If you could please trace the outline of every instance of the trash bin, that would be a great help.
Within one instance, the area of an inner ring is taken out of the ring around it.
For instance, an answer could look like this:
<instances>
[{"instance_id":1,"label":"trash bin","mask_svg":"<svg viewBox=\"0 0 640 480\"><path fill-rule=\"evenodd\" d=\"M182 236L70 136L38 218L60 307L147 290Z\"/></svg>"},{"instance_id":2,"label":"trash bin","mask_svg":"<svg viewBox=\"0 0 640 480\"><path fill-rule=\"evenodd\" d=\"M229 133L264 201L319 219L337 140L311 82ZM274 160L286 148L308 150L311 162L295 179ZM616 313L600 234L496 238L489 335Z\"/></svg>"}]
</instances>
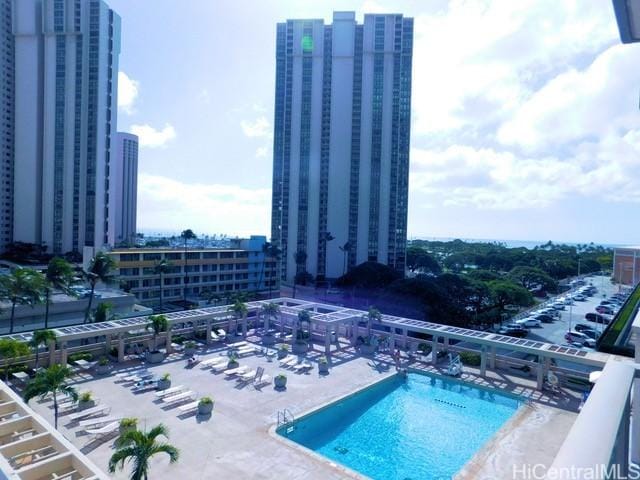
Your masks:
<instances>
[{"instance_id":1,"label":"trash bin","mask_svg":"<svg viewBox=\"0 0 640 480\"><path fill-rule=\"evenodd\" d=\"M334 331L332 331L331 334L331 342L333 343L337 343L337 333Z\"/></svg>"}]
</instances>

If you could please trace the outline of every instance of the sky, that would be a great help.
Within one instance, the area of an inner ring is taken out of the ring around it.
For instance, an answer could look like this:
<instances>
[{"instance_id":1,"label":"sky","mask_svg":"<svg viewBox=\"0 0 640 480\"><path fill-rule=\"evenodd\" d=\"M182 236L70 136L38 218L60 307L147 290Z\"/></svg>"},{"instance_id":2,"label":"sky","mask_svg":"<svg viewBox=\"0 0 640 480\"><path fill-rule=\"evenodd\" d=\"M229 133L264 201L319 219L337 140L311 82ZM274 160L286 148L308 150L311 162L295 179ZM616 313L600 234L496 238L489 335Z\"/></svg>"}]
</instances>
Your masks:
<instances>
[{"instance_id":1,"label":"sky","mask_svg":"<svg viewBox=\"0 0 640 480\"><path fill-rule=\"evenodd\" d=\"M330 23L333 10L354 10L360 23L364 13L401 13L415 18L408 238L443 237L640 244L640 67L640 45L620 45L611 2L602 0L405 0L324 1L316 0L106 0L122 19L122 49L120 57L118 127L140 136L138 203L138 229L142 231L179 231L188 227L202 233L246 236L252 234L270 235L270 224L276 23L291 18L323 18Z\"/></svg>"}]
</instances>

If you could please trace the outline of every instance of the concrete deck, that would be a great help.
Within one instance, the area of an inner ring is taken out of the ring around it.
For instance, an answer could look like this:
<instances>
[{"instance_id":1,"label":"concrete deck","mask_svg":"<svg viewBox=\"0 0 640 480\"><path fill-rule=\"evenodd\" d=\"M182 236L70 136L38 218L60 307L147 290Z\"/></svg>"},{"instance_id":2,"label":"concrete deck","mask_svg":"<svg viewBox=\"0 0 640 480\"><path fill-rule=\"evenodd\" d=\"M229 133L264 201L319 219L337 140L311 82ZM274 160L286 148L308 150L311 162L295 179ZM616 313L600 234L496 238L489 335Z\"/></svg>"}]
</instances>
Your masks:
<instances>
[{"instance_id":1,"label":"concrete deck","mask_svg":"<svg viewBox=\"0 0 640 480\"><path fill-rule=\"evenodd\" d=\"M188 368L181 354L174 354L161 365L149 366L150 370L160 375L166 372L172 376L172 386L183 385L196 392L198 397L211 396L216 402L210 418L200 418L193 414L181 415L178 408L165 408L152 392L133 394L128 386L116 383L116 376L95 377L84 372L75 385L79 392L89 391L104 404L111 406L111 415L139 417L141 429L163 423L169 428L169 442L180 449L181 459L174 465L169 465L165 456L152 459L150 470L153 479L193 478L196 471L199 478L231 477L236 478L324 479L361 478L268 433L277 422L277 411L287 408L296 416L358 390L396 372L388 355L377 355L375 361L358 355L345 343L340 349L333 352L333 365L328 376L319 376L316 363L309 374L297 374L280 367L278 361L268 362L265 356L252 356L240 360L240 364L252 367L263 366L267 374L274 378L278 373L287 373L287 390L275 391L272 384L257 390L198 367ZM555 451L566 435L575 417L574 411L578 405L577 394L567 393L549 395L535 390L535 378L525 379L492 372L485 378L479 377L476 370L465 368L464 380L475 384L493 387L528 397L536 402L534 407L524 407L475 458L480 460L464 469L482 476L463 476L459 478L512 478L503 474L516 461L550 464ZM79 426L63 416L60 420L60 431L104 471L113 452L114 437L92 442ZM31 406L53 424L52 403L33 400ZM227 349L221 346L201 352L203 359L221 354ZM315 349L306 356L313 361L321 356L325 346L316 345ZM415 361L410 367L438 373L438 369ZM113 478L128 479L129 465L116 473ZM132 369L140 365L131 363L124 368Z\"/></svg>"}]
</instances>

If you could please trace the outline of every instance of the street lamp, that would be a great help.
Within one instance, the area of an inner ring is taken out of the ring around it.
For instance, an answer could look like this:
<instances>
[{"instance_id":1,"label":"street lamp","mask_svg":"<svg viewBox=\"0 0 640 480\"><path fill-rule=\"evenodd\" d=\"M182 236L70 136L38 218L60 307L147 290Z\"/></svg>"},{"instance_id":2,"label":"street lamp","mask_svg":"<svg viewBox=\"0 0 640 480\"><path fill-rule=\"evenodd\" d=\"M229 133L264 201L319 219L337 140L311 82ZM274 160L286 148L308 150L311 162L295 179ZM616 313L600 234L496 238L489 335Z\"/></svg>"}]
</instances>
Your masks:
<instances>
[{"instance_id":1,"label":"street lamp","mask_svg":"<svg viewBox=\"0 0 640 480\"><path fill-rule=\"evenodd\" d=\"M620 37L622 43L631 43L640 42L640 0L612 0Z\"/></svg>"}]
</instances>

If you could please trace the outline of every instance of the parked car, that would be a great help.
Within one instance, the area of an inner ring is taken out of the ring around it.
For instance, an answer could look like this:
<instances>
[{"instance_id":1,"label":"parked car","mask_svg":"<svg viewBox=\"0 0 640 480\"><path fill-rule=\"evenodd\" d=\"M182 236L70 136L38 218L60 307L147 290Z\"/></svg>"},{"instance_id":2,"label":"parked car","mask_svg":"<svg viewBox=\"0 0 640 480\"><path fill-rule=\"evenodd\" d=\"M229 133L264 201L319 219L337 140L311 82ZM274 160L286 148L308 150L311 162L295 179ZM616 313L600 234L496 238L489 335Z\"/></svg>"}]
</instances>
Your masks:
<instances>
[{"instance_id":1,"label":"parked car","mask_svg":"<svg viewBox=\"0 0 640 480\"><path fill-rule=\"evenodd\" d=\"M514 323L521 326L526 327L541 327L541 321L538 319L532 317L529 317L521 319L515 321Z\"/></svg>"},{"instance_id":2,"label":"parked car","mask_svg":"<svg viewBox=\"0 0 640 480\"><path fill-rule=\"evenodd\" d=\"M527 336L529 332L526 328L519 326L506 326L499 329L497 333L504 335L516 337L523 338Z\"/></svg>"},{"instance_id":3,"label":"parked car","mask_svg":"<svg viewBox=\"0 0 640 480\"><path fill-rule=\"evenodd\" d=\"M552 308L556 310L565 310L565 305L560 303L553 303L549 306Z\"/></svg>"},{"instance_id":4,"label":"parked car","mask_svg":"<svg viewBox=\"0 0 640 480\"><path fill-rule=\"evenodd\" d=\"M614 309L612 307L604 305L601 305L595 308L596 312L603 314L614 315L615 313Z\"/></svg>"},{"instance_id":5,"label":"parked car","mask_svg":"<svg viewBox=\"0 0 640 480\"><path fill-rule=\"evenodd\" d=\"M565 334L564 338L568 341L573 343L574 342L580 343L584 346L590 347L591 348L595 348L595 340L584 334L576 331L570 331Z\"/></svg>"},{"instance_id":6,"label":"parked car","mask_svg":"<svg viewBox=\"0 0 640 480\"><path fill-rule=\"evenodd\" d=\"M537 313L541 314L545 314L549 315L553 317L559 317L560 315L560 313L556 310L552 308L548 307L549 308L544 308L537 311Z\"/></svg>"},{"instance_id":7,"label":"parked car","mask_svg":"<svg viewBox=\"0 0 640 480\"><path fill-rule=\"evenodd\" d=\"M585 296L578 294L573 297L575 301L583 302L587 300L587 298Z\"/></svg>"},{"instance_id":8,"label":"parked car","mask_svg":"<svg viewBox=\"0 0 640 480\"><path fill-rule=\"evenodd\" d=\"M579 323L574 326L574 330L578 332L582 332L584 330L592 330L592 327L586 324L583 324Z\"/></svg>"},{"instance_id":9,"label":"parked car","mask_svg":"<svg viewBox=\"0 0 640 480\"><path fill-rule=\"evenodd\" d=\"M611 319L610 317L603 314L591 312L584 315L586 320L601 324L607 325L609 324Z\"/></svg>"},{"instance_id":10,"label":"parked car","mask_svg":"<svg viewBox=\"0 0 640 480\"><path fill-rule=\"evenodd\" d=\"M548 314L541 313L533 314L533 318L539 320L543 323L552 323L555 319L556 318Z\"/></svg>"}]
</instances>

